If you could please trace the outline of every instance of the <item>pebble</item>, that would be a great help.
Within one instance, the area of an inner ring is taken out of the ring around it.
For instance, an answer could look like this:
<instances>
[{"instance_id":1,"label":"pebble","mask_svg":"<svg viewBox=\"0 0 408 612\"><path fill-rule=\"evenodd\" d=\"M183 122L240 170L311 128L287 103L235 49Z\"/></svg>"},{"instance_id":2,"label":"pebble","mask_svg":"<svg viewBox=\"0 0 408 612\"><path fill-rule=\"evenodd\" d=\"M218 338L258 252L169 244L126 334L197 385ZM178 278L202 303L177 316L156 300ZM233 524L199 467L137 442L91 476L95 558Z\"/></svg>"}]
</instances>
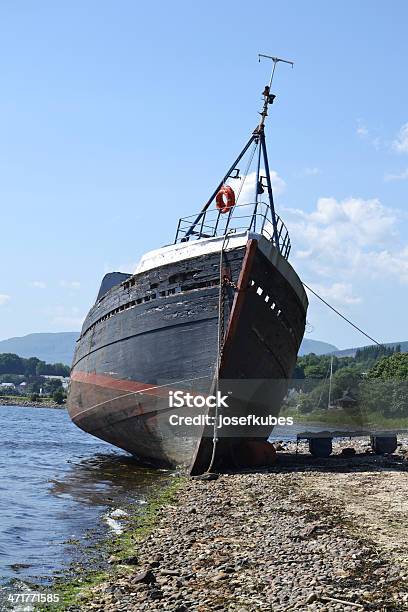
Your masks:
<instances>
[{"instance_id":1,"label":"pebble","mask_svg":"<svg viewBox=\"0 0 408 612\"><path fill-rule=\"evenodd\" d=\"M387 490L387 472L382 470L392 459L365 454L364 441L352 440L356 455L341 450L351 447L349 439L334 444L335 456L329 462L301 459L292 469L283 462L267 472L230 474L222 474L211 480L199 478L189 479L180 490L177 504L162 507L155 530L142 541L136 544L134 552L129 558L135 559L136 565L129 565L123 575L117 563L111 565L112 577L102 585L95 587L92 603L84 602L80 611L97 610L103 612L210 612L214 610L239 612L307 610L319 612L342 610L397 610L395 602L408 602L408 586L405 577L408 558L390 559L378 544L364 537L364 526L360 526L361 536L349 527L350 517L344 515L345 509L335 505L326 489L333 473L345 474L348 486L363 468L369 473L383 473L383 487ZM291 454L296 446L287 442L279 457ZM403 463L394 462L392 469L406 470ZM311 479L321 487L318 491L310 486Z\"/></svg>"}]
</instances>

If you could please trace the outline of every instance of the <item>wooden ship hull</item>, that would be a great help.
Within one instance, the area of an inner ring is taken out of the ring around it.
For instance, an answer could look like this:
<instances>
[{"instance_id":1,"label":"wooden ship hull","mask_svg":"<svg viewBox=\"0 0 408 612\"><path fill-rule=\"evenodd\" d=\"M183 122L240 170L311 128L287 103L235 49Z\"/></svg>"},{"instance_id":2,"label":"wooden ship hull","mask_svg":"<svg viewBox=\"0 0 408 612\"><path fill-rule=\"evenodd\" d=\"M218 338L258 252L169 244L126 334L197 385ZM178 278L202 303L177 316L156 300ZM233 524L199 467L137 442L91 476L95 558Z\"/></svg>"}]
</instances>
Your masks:
<instances>
[{"instance_id":1,"label":"wooden ship hull","mask_svg":"<svg viewBox=\"0 0 408 612\"><path fill-rule=\"evenodd\" d=\"M101 295L87 317L77 344L72 370L68 407L72 421L82 429L133 454L141 461L155 466L184 467L197 474L208 469L213 449L213 426L185 428L171 425L169 417L174 414L195 416L198 409L185 406L177 409L169 406L169 391L186 390L206 395L213 392L216 384L226 393L232 389L231 401L223 412L224 416L277 415L294 368L306 321L307 299L301 283L293 269L274 246L262 235L246 232L225 239L215 238L165 247L142 260L140 270L131 276L116 276L114 286ZM248 440L267 440L272 428L270 424L225 428L217 445L215 466L236 467L248 453ZM234 394L234 381L242 381L245 389ZM219 346L220 325L225 339Z\"/></svg>"}]
</instances>

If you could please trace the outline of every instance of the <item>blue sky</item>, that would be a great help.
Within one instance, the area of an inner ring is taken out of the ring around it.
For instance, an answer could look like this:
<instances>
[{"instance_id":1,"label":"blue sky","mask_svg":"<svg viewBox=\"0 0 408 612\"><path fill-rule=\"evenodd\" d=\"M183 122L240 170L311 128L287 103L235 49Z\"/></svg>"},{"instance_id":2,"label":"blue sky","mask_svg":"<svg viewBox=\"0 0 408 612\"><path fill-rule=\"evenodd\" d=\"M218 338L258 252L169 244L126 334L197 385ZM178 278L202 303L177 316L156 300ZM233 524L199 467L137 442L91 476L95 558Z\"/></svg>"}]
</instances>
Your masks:
<instances>
[{"instance_id":1,"label":"blue sky","mask_svg":"<svg viewBox=\"0 0 408 612\"><path fill-rule=\"evenodd\" d=\"M131 271L142 253L173 241L178 217L196 212L256 125L262 88L267 81L269 66L257 63L258 51L294 59L296 68L281 67L273 87L278 96L268 121L269 153L278 193L276 207L289 226L293 243L292 262L303 279L380 341L408 340L405 322L408 282L408 238L407 207L408 165L407 2L396 0L390 6L378 1L342 2L130 2L126 1L14 2L3 0L0 7L0 339L40 331L76 331L96 295L102 275L111 270ZM366 340L311 298L308 337L325 340L341 347L364 344Z\"/></svg>"}]
</instances>

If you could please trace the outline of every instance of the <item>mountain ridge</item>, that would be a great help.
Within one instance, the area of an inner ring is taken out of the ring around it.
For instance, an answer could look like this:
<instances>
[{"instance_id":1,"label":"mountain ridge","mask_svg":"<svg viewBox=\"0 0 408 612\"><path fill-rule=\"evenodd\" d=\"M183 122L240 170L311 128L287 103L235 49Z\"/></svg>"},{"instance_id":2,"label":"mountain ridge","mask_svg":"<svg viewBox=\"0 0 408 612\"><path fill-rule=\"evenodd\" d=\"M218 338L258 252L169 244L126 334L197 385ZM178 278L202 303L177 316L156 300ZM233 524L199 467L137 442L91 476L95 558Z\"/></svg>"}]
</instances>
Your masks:
<instances>
[{"instance_id":1,"label":"mountain ridge","mask_svg":"<svg viewBox=\"0 0 408 612\"><path fill-rule=\"evenodd\" d=\"M357 350L373 346L373 344L367 345L356 347L339 350L333 351L327 354L332 354L338 357L350 357L348 356L354 357L357 351ZM403 341L399 342L383 343L383 346L390 347L395 347L399 344L401 348L401 352L408 352L408 341Z\"/></svg>"},{"instance_id":2,"label":"mountain ridge","mask_svg":"<svg viewBox=\"0 0 408 612\"><path fill-rule=\"evenodd\" d=\"M71 365L76 341L79 336L79 332L50 332L46 333L34 333L23 336L10 338L0 341L0 353L13 353L25 358L36 357L48 363L62 363L66 365ZM306 338L304 338L299 353L300 357L313 352L317 355L332 354L341 357L354 356L357 349L362 347L356 347L345 349L339 349L334 345L323 341ZM401 343L401 350L408 351L408 342L394 342L384 344L387 346L394 346Z\"/></svg>"},{"instance_id":3,"label":"mountain ridge","mask_svg":"<svg viewBox=\"0 0 408 612\"><path fill-rule=\"evenodd\" d=\"M61 363L71 366L76 341L79 336L79 332L51 332L49 333L34 333L23 336L14 337L0 341L0 353L13 353L25 358L36 357L48 363Z\"/></svg>"},{"instance_id":4,"label":"mountain ridge","mask_svg":"<svg viewBox=\"0 0 408 612\"><path fill-rule=\"evenodd\" d=\"M51 332L49 333L34 333L23 336L9 338L4 340L0 341L0 353L13 353L25 358L36 357L48 363L55 363L59 362L71 366L76 341L79 336L79 332ZM309 339L304 339L301 346L299 354L302 355L313 352L319 355L339 350L336 346L322 341Z\"/></svg>"}]
</instances>

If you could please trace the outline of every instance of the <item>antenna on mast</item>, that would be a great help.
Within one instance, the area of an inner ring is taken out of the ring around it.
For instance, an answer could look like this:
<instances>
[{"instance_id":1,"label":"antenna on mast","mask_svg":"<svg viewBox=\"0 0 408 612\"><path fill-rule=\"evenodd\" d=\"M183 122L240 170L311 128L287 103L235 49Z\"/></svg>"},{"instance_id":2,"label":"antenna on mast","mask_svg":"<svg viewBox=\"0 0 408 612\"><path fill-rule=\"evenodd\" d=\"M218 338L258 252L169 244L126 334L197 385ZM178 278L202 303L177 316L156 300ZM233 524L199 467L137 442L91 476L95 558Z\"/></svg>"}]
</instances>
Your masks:
<instances>
[{"instance_id":1,"label":"antenna on mast","mask_svg":"<svg viewBox=\"0 0 408 612\"><path fill-rule=\"evenodd\" d=\"M269 83L265 88L263 92L264 99L264 103L263 108L261 113L261 119L257 129L258 133L263 129L263 125L268 114L268 106L273 103L276 96L270 93L271 88L274 76L277 63L281 62L286 63L291 65L293 70L294 62L285 59L267 55L263 54L258 54L258 62L260 62L261 58L265 58L270 59L273 63L273 65L270 78Z\"/></svg>"},{"instance_id":2,"label":"antenna on mast","mask_svg":"<svg viewBox=\"0 0 408 612\"><path fill-rule=\"evenodd\" d=\"M274 244L279 244L279 239L272 186L265 137L264 125L268 112L268 106L274 102L276 96L270 92L276 68L276 65L280 62L290 64L293 69L294 62L285 59L258 53L258 61L260 62L262 57L271 60L273 63L269 84L265 86L263 93L264 101L263 107L260 113L261 117L258 125L254 131L253 135L255 142L259 147L256 175L255 198L255 204L251 226L255 226L258 207L259 197L264 191L264 187L267 188L272 220ZM261 156L262 155L264 164L266 185L264 185L261 175Z\"/></svg>"},{"instance_id":3,"label":"antenna on mast","mask_svg":"<svg viewBox=\"0 0 408 612\"><path fill-rule=\"evenodd\" d=\"M272 223L273 245L281 252L280 238L282 229L278 230L278 220L275 210L270 171L265 138L264 124L268 113L268 106L273 103L276 96L270 93L276 67L279 62L290 64L293 68L294 62L285 59L258 53L258 57L259 63L262 57L273 61L273 66L269 82L265 87L263 92L264 100L263 108L260 114L261 118L258 125L253 131L248 141L237 158L224 176L219 184L184 234L183 241L188 241L192 235L201 235L202 230L206 213L222 187L229 178L239 178L239 171L237 165L246 153L251 145L255 144L253 156L257 147L259 146L257 160L256 183L256 189L253 214L250 222L249 231L256 231L256 222L259 199L259 195L264 192L264 187L267 190ZM266 176L261 177L261 159L263 159L264 168ZM232 214L232 208L229 212L228 220L225 228L225 232L228 227L229 220ZM198 233L196 228L201 221L201 229ZM267 184L263 184L263 178ZM218 227L218 219L215 226ZM286 257L288 254L288 250L286 250ZM177 231L176 240L177 241L178 232Z\"/></svg>"}]
</instances>

